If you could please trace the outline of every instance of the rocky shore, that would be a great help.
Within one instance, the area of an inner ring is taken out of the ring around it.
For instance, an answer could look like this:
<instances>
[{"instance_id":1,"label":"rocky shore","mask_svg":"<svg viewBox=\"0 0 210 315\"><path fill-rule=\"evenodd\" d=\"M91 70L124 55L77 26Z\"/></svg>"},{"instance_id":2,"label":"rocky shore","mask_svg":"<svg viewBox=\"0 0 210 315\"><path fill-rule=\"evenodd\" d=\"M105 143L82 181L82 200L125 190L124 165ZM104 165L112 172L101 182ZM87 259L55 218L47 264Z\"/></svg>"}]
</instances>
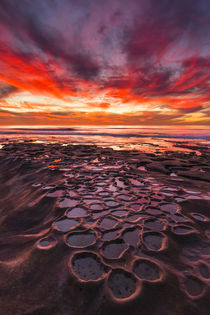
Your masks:
<instances>
[{"instance_id":1,"label":"rocky shore","mask_svg":"<svg viewBox=\"0 0 210 315\"><path fill-rule=\"evenodd\" d=\"M118 151L93 145L79 145L52 143L36 143L28 141L13 142L3 144L0 151L0 314L67 315L143 314L180 315L208 314L210 302L209 280L210 246L210 149L205 146L196 147L200 154L191 153L187 154L183 151L166 151L158 154L135 151ZM182 143L182 148L188 147Z\"/></svg>"}]
</instances>

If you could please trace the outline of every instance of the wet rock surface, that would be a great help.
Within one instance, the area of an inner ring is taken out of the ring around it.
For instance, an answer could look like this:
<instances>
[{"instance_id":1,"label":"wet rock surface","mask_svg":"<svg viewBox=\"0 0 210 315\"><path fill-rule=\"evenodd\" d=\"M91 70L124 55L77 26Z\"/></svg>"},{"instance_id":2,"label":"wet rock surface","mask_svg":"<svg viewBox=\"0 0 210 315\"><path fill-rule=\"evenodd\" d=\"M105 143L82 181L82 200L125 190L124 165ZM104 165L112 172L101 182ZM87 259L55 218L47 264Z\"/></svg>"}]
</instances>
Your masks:
<instances>
[{"instance_id":1,"label":"wet rock surface","mask_svg":"<svg viewBox=\"0 0 210 315\"><path fill-rule=\"evenodd\" d=\"M117 151L92 145L76 145L53 143L13 142L3 145L0 152L0 307L2 314L40 314L71 315L140 314L159 314L180 315L208 314L210 297L209 283L210 245L210 203L209 162L210 150L199 146L199 155L180 152L171 152L155 154L135 151Z\"/></svg>"}]
</instances>

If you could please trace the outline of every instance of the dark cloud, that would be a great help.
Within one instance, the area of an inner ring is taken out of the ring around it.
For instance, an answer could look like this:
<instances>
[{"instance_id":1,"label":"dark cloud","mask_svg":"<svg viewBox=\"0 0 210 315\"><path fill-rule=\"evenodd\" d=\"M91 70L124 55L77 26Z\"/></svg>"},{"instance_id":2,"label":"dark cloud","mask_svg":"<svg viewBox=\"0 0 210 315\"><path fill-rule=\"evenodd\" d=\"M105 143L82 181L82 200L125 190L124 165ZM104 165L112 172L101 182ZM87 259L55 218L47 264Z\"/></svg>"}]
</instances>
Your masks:
<instances>
[{"instance_id":1,"label":"dark cloud","mask_svg":"<svg viewBox=\"0 0 210 315\"><path fill-rule=\"evenodd\" d=\"M153 0L149 0L143 13L141 11L135 16L132 27L127 27L124 33L124 38L122 42L122 49L125 53L127 58L127 66L130 72L133 81L131 90L133 94L151 97L160 96L173 96L194 93L201 94L207 92L209 79L208 72L210 58L197 56L193 57L180 56L181 64L179 63L165 66L165 59L170 50L176 48L178 54L180 49L184 45L188 46L193 45L198 51L202 50L201 43L206 44L208 40L208 35L205 26L209 24L210 20L207 1L185 0L170 1L164 0L159 1ZM123 85L124 80L116 81L116 87Z\"/></svg>"},{"instance_id":2,"label":"dark cloud","mask_svg":"<svg viewBox=\"0 0 210 315\"><path fill-rule=\"evenodd\" d=\"M203 106L196 106L198 107L188 108L180 108L179 111L181 114L186 114L198 112L202 110L203 108Z\"/></svg>"},{"instance_id":3,"label":"dark cloud","mask_svg":"<svg viewBox=\"0 0 210 315\"><path fill-rule=\"evenodd\" d=\"M64 112L58 111L60 112L56 111L51 112L50 114L58 116L71 116L71 113L67 112L62 111Z\"/></svg>"},{"instance_id":4,"label":"dark cloud","mask_svg":"<svg viewBox=\"0 0 210 315\"><path fill-rule=\"evenodd\" d=\"M144 12L135 18L132 27L128 27L124 35L124 49L127 54L128 62L132 64L144 60L152 62L160 60L160 59L176 41L182 39L186 41L200 42L203 37L207 32L204 26L209 21L209 17L206 12L205 5L207 6L207 1L198 2L197 0L180 0L172 1L164 0L158 1L154 0L150 0Z\"/></svg>"},{"instance_id":5,"label":"dark cloud","mask_svg":"<svg viewBox=\"0 0 210 315\"><path fill-rule=\"evenodd\" d=\"M11 45L11 49L22 58L26 59L30 62L35 57L37 57L37 52L39 53L39 57L43 60L50 56L56 60L60 60L65 62L66 71L72 70L74 74L85 80L92 80L100 73L100 67L97 61L87 52L85 47L79 38L74 38L71 36L64 36L64 32L68 32L71 27L75 29L76 25L67 24L66 29L60 30L57 29L56 25L49 25L48 20L50 17L47 13L55 14L57 23L62 23L58 14L56 16L56 6L53 6L53 1L47 0L43 6L43 1L39 1L34 2L29 5L27 1L18 2L10 0L8 1L2 0L0 4L0 24L3 23L10 28L11 32L18 41L14 39L13 43ZM62 3L68 6L63 8L63 13L66 15L65 11L70 9L66 1L61 1L60 5L62 9Z\"/></svg>"},{"instance_id":6,"label":"dark cloud","mask_svg":"<svg viewBox=\"0 0 210 315\"><path fill-rule=\"evenodd\" d=\"M0 84L0 100L1 100L18 91L19 90L15 87L11 85L7 84Z\"/></svg>"}]
</instances>

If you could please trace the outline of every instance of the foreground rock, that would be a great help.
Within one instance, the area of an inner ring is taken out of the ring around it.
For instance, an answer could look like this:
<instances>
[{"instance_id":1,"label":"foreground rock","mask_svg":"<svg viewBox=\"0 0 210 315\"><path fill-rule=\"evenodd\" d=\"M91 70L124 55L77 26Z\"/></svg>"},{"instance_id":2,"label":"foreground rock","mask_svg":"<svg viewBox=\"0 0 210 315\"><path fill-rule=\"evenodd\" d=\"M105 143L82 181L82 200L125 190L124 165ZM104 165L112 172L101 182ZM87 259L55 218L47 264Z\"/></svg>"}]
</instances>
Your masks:
<instances>
[{"instance_id":1,"label":"foreground rock","mask_svg":"<svg viewBox=\"0 0 210 315\"><path fill-rule=\"evenodd\" d=\"M134 151L116 151L95 146L50 144L40 144L27 142L15 143L6 144L0 151L0 307L2 314L45 314L68 315L143 314L208 314L209 310L210 293L209 289L210 233L209 225L210 187L208 180L209 151L205 149L199 156L175 152L169 152L157 155Z\"/></svg>"}]
</instances>

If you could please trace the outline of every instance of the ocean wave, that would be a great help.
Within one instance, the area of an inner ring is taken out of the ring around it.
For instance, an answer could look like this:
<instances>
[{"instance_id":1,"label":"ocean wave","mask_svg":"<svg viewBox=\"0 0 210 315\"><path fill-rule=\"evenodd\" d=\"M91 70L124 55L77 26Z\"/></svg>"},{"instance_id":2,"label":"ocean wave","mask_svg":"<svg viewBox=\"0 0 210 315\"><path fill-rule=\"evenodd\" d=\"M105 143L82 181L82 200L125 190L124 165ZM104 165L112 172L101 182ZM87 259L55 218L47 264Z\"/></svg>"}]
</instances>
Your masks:
<instances>
[{"instance_id":1,"label":"ocean wave","mask_svg":"<svg viewBox=\"0 0 210 315\"><path fill-rule=\"evenodd\" d=\"M0 134L16 135L28 134L28 135L32 134L39 135L76 135L85 137L86 136L96 136L128 138L155 138L184 139L201 139L210 140L210 134L199 134L196 129L190 130L193 133L177 134L169 131L165 133L157 132L156 129L152 131L146 133L144 129L140 129L134 128L133 130L128 128L123 129L126 131L130 130L130 132L126 132L122 133L117 132L117 128L111 128L112 132L105 132L109 130L105 127L103 131L98 131L93 128L88 129L86 128L83 129L73 128L19 128L14 128L10 129L0 129ZM119 128L122 129L124 128Z\"/></svg>"}]
</instances>

